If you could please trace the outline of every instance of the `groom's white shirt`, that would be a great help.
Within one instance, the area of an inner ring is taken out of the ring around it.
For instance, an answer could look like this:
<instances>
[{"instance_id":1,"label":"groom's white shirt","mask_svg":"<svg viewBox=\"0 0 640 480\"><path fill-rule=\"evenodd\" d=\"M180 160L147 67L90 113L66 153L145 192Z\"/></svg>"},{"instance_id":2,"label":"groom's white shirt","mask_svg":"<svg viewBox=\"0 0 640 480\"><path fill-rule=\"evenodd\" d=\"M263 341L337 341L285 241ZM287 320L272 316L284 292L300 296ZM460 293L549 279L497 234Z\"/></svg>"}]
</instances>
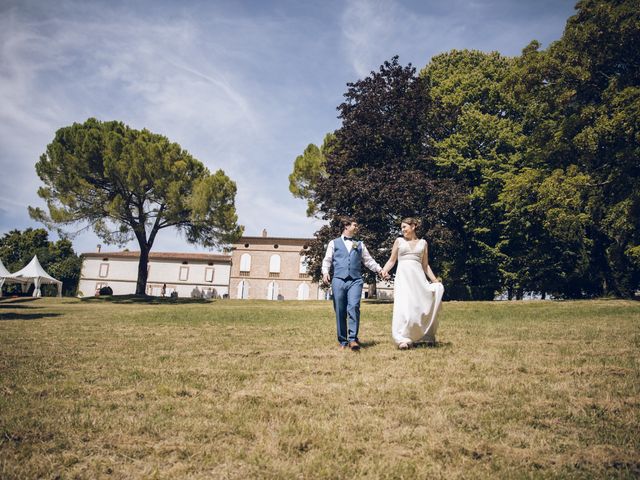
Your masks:
<instances>
[{"instance_id":1,"label":"groom's white shirt","mask_svg":"<svg viewBox=\"0 0 640 480\"><path fill-rule=\"evenodd\" d=\"M362 257L364 265L370 270L376 273L380 273L382 269L376 261L372 258L363 242L360 242L362 246ZM334 240L331 240L328 245L326 253L322 263L322 274L324 275L329 273L335 248ZM353 240L346 240L344 236L341 236L349 253L351 252L353 245Z\"/></svg>"}]
</instances>

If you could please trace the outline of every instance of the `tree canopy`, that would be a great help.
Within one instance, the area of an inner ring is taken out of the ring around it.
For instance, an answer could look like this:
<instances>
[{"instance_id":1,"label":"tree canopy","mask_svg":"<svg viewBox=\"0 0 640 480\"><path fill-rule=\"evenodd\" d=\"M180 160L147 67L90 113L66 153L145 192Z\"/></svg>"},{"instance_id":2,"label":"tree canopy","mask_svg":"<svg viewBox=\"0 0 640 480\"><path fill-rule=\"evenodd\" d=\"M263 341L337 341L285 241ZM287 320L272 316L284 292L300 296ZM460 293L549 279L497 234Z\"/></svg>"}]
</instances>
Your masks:
<instances>
[{"instance_id":1,"label":"tree canopy","mask_svg":"<svg viewBox=\"0 0 640 480\"><path fill-rule=\"evenodd\" d=\"M448 298L489 300L502 291L520 298L525 291L571 298L600 295L632 296L640 287L640 51L640 5L637 0L578 1L575 15L569 19L562 37L543 51L535 40L516 57L467 50L447 52L433 57L417 76L412 66L402 67L395 56L365 79L346 85L345 102L337 108L343 125L334 132L318 169L306 169L308 182L293 194L308 200L312 213L330 222L316 234L320 244L338 233L336 218L344 214L355 215L363 226L363 239L383 256L399 232L399 220L404 216L418 217L432 249L434 269L443 274ZM320 258L310 259L311 270L318 278ZM321 257L322 245L313 245L312 256Z\"/></svg>"},{"instance_id":2,"label":"tree canopy","mask_svg":"<svg viewBox=\"0 0 640 480\"><path fill-rule=\"evenodd\" d=\"M310 270L315 278L319 278L323 246L327 240L337 234L337 218L342 215L352 215L361 220L360 235L374 256L387 255L393 240L399 231L399 219L408 215L419 216L434 235L434 246L443 246L453 241L453 231L449 228L457 209L463 208L461 191L454 183L434 176L433 144L430 117L428 86L424 80L416 76L414 67L402 67L396 57L382 65L379 71L360 81L348 84L345 100L338 108L343 124L323 147L326 168L305 193L323 217L333 223L319 231L317 243L310 248Z\"/></svg>"},{"instance_id":3,"label":"tree canopy","mask_svg":"<svg viewBox=\"0 0 640 480\"><path fill-rule=\"evenodd\" d=\"M48 212L38 208L28 208L32 217L65 234L68 227L81 224L90 227L107 243L123 244L135 238L140 246L140 256L136 294L145 294L148 256L160 229L174 227L183 233L188 241L210 247L224 247L239 237L243 229L237 223L235 204L236 185L221 169L212 174L205 166L177 144L171 142L165 137L146 130L135 130L117 121L104 122L91 118L82 124L78 123L59 129L36 165L36 170L44 185L37 193L46 201Z\"/></svg>"},{"instance_id":4,"label":"tree canopy","mask_svg":"<svg viewBox=\"0 0 640 480\"><path fill-rule=\"evenodd\" d=\"M318 183L324 175L326 177L326 153L330 147L331 143L335 140L333 134L329 133L325 137L323 145L320 148L314 144L310 144L305 148L304 152L295 159L292 173L289 176L289 188L294 197L307 199L307 216L314 216L317 212L317 207L313 199Z\"/></svg>"}]
</instances>

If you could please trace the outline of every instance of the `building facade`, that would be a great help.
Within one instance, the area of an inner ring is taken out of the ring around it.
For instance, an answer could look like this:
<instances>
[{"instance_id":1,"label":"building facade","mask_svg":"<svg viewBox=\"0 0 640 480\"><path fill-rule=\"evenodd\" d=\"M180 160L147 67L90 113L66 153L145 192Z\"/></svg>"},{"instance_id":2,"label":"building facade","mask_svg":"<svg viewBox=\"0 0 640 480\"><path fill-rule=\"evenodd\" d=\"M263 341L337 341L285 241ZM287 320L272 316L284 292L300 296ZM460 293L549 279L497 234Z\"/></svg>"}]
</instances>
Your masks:
<instances>
[{"instance_id":1,"label":"building facade","mask_svg":"<svg viewBox=\"0 0 640 480\"><path fill-rule=\"evenodd\" d=\"M181 253L151 252L149 256L148 269L148 277L146 293L153 296L161 296L164 285L165 295L169 296L175 291L179 297L201 296L208 298L216 298L228 295L231 266L231 256L202 253ZM96 291L105 286L111 287L114 295L135 294L139 259L139 252L95 252L82 254L83 260L78 294L84 296L94 295Z\"/></svg>"},{"instance_id":2,"label":"building facade","mask_svg":"<svg viewBox=\"0 0 640 480\"><path fill-rule=\"evenodd\" d=\"M322 300L329 299L330 292L320 284L313 282L307 271L306 254L311 238L270 237L265 230L261 236L244 236L232 246L231 254L185 253L151 252L149 257L146 295L161 296L164 288L164 295L169 296L175 292L180 298L189 297L282 300ZM78 296L93 296L102 287L110 286L114 295L135 294L139 257L139 252L102 252L82 253L83 260ZM387 282L377 282L377 297L391 299L393 295L393 286ZM363 297L369 296L370 287L363 290Z\"/></svg>"},{"instance_id":3,"label":"building facade","mask_svg":"<svg viewBox=\"0 0 640 480\"><path fill-rule=\"evenodd\" d=\"M268 237L265 230L261 236L257 237L245 236L232 246L232 261L229 291L230 298L245 299L289 300L314 300L327 298L327 292L320 287L318 283L312 282L307 270L305 253L312 239L302 238Z\"/></svg>"}]
</instances>

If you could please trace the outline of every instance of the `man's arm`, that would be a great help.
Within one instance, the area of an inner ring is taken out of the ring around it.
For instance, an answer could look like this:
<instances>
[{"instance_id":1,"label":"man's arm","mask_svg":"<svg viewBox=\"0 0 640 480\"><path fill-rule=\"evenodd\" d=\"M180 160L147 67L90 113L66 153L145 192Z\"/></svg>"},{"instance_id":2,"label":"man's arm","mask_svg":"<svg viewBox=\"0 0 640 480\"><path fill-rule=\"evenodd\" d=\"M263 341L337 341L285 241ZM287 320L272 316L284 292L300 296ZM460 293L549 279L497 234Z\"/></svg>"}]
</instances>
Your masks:
<instances>
[{"instance_id":1,"label":"man's arm","mask_svg":"<svg viewBox=\"0 0 640 480\"><path fill-rule=\"evenodd\" d=\"M326 285L330 283L330 277L329 273L333 257L334 249L334 243L332 239L328 244L325 256L322 263L322 268L321 268L323 276L323 281Z\"/></svg>"},{"instance_id":2,"label":"man's arm","mask_svg":"<svg viewBox=\"0 0 640 480\"><path fill-rule=\"evenodd\" d=\"M382 268L372 257L363 242L362 247L362 256L364 265L370 270L378 274L382 274ZM388 274L385 275L388 277Z\"/></svg>"}]
</instances>

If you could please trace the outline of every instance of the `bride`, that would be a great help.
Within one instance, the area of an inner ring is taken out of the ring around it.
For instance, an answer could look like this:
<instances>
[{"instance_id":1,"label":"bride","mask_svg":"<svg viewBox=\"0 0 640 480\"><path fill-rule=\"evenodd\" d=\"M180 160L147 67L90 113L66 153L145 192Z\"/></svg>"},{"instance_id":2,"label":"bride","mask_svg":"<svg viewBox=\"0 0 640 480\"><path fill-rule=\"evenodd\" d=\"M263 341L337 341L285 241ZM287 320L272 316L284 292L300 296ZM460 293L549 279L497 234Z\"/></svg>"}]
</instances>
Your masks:
<instances>
[{"instance_id":1,"label":"bride","mask_svg":"<svg viewBox=\"0 0 640 480\"><path fill-rule=\"evenodd\" d=\"M428 262L428 249L427 242L423 239L418 239L416 233L417 221L413 218L404 218L401 224L402 237L397 238L393 246L391 256L381 272L383 277L391 270L397 261L398 265L394 285L394 299L392 329L392 337L400 349L409 349L417 342L435 343L435 336L438 326L437 315L445 288L432 272ZM428 283L427 276L432 283Z\"/></svg>"}]
</instances>

